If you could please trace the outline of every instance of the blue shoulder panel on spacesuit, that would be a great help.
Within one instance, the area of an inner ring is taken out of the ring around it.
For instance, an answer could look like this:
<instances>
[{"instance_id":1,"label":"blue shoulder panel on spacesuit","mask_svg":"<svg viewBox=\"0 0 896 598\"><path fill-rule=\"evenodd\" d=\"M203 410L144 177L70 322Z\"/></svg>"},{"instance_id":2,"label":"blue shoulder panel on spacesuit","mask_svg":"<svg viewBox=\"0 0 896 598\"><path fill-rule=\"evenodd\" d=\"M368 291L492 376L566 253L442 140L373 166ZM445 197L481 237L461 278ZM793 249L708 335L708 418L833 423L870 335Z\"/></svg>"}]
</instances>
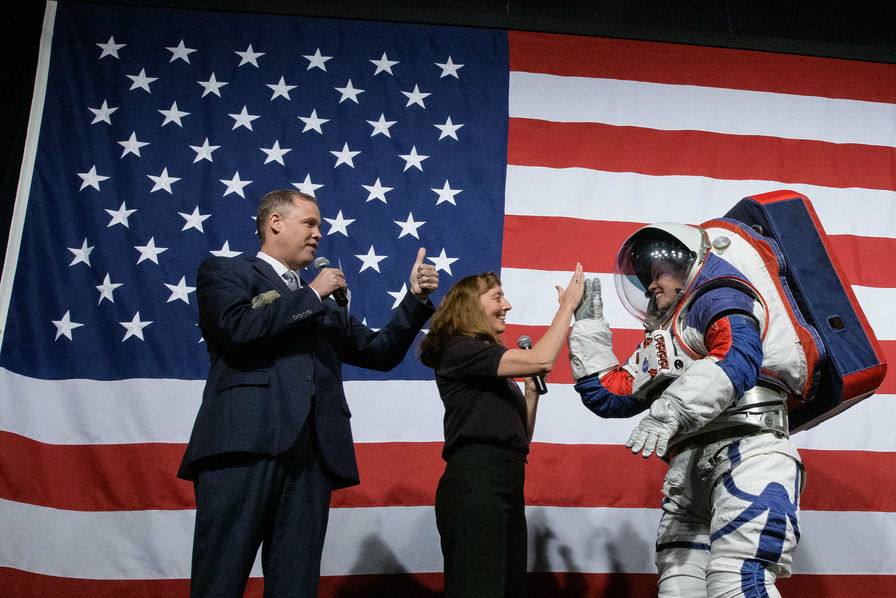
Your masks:
<instances>
[{"instance_id":1,"label":"blue shoulder panel on spacesuit","mask_svg":"<svg viewBox=\"0 0 896 598\"><path fill-rule=\"evenodd\" d=\"M701 294L700 289L705 285L719 279L732 278L747 282L746 277L732 265L715 255L711 253L707 255L705 263L692 284L689 291L690 295L698 294L689 309L685 323L686 327L694 329L701 333L705 333L708 326L722 314L737 312L748 314L753 314L754 298L735 288L724 286L707 291Z\"/></svg>"},{"instance_id":2,"label":"blue shoulder panel on spacesuit","mask_svg":"<svg viewBox=\"0 0 896 598\"><path fill-rule=\"evenodd\" d=\"M739 396L757 384L763 358L763 351L757 323L752 317L742 314L730 314L716 321L707 335L709 353L718 359L717 363L722 369L731 381Z\"/></svg>"}]
</instances>

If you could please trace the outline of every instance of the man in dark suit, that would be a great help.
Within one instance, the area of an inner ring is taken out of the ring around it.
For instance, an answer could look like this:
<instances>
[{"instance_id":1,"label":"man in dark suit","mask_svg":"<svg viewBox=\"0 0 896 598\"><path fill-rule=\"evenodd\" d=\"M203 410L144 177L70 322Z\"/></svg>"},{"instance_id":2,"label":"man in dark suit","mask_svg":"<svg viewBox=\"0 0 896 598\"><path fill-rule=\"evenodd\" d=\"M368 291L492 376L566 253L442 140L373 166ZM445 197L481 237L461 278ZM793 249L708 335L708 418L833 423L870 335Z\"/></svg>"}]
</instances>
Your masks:
<instances>
[{"instance_id":1,"label":"man in dark suit","mask_svg":"<svg viewBox=\"0 0 896 598\"><path fill-rule=\"evenodd\" d=\"M434 309L427 296L438 287L438 274L432 265L422 263L426 252L421 248L411 272L410 289L386 326L376 333L362 324L329 296L345 286L344 274L335 268L324 268L307 284L287 280L312 262L321 236L319 211L314 197L290 190L267 193L259 206L256 223L262 250L254 258L208 258L197 273L199 324L208 347L211 363L203 398L178 476L195 482L196 518L190 593L193 597L241 598L259 546L262 550L266 597L316 597L331 490L360 483L341 373L343 363L386 371L398 365Z\"/></svg>"}]
</instances>

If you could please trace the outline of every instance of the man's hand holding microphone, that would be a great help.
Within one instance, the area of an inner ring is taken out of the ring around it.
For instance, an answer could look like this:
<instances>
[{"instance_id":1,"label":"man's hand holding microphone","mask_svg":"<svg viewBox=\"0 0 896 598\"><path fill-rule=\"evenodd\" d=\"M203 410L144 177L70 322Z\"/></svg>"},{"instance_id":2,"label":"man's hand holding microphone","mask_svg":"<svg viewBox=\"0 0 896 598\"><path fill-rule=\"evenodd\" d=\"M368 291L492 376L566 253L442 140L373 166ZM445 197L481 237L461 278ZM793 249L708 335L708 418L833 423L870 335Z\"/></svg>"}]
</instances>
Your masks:
<instances>
[{"instance_id":1,"label":"man's hand holding microphone","mask_svg":"<svg viewBox=\"0 0 896 598\"><path fill-rule=\"evenodd\" d=\"M313 264L319 273L308 285L322 298L329 296L333 298L339 306L343 307L348 304L347 288L344 274L339 268L331 267L329 260L325 257L321 256L314 259ZM426 253L425 248L420 247L409 278L410 286L410 291L414 296L423 301L438 288L439 276L434 265L423 263Z\"/></svg>"}]
</instances>

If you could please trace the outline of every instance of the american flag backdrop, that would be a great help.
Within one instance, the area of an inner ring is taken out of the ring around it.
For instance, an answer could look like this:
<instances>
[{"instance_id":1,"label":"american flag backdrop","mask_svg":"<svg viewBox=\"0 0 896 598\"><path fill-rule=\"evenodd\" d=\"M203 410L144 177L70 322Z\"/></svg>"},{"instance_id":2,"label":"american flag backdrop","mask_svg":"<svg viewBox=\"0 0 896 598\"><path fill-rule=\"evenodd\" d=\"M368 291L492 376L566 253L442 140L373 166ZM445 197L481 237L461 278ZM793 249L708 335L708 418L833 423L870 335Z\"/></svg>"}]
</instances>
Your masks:
<instances>
[{"instance_id":1,"label":"american flag backdrop","mask_svg":"<svg viewBox=\"0 0 896 598\"><path fill-rule=\"evenodd\" d=\"M191 485L174 478L201 398L208 360L196 323L195 271L205 256L255 254L254 214L260 197L270 189L297 188L317 196L324 222L320 252L345 271L355 315L374 328L388 321L420 245L440 271L439 299L451 284L470 273L499 269L510 303L508 342L525 333L538 339L555 311L555 284L565 285L577 260L601 280L616 353L624 359L639 340L639 324L623 310L613 291L612 264L622 240L644 223L667 220L696 224L722 215L743 196L788 188L810 197L885 354L896 354L896 273L888 257L896 253L896 65L653 43L524 32L49 2L26 151L0 291L0 585L9 596L187 596L194 510ZM664 464L634 456L621 446L636 420L601 421L580 405L564 353L548 379L550 391L541 401L526 485L532 596L654 596L653 546ZM442 407L430 372L411 355L388 375L347 368L346 380L362 483L334 494L322 566L321 596L439 595L442 563L432 504L441 470ZM793 577L778 584L784 596L896 596L895 380L892 373L875 396L794 438L809 471ZM257 565L247 592L260 596L261 570Z\"/></svg>"}]
</instances>

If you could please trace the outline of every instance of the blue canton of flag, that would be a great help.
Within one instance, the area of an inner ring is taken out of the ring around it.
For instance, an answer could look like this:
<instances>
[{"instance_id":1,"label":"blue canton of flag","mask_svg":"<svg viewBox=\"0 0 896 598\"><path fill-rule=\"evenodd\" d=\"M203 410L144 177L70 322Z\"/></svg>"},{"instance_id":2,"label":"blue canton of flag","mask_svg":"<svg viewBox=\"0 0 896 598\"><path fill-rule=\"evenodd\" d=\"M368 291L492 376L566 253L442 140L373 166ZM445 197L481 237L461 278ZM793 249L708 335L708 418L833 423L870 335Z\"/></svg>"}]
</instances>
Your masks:
<instances>
[{"instance_id":1,"label":"blue canton of flag","mask_svg":"<svg viewBox=\"0 0 896 598\"><path fill-rule=\"evenodd\" d=\"M435 301L461 276L500 267L507 132L507 45L505 32L172 10L142 11L138 20L127 7L58 4L46 98L0 364L11 371L43 379L204 378L208 362L196 323L195 272L207 255L253 255L258 249L254 217L260 197L272 189L298 189L318 197L324 233L318 252L343 269L352 295L352 313L375 329L384 324L403 293L418 247L439 270L441 285ZM432 374L410 355L398 369L385 375L347 368L346 378L428 379Z\"/></svg>"}]
</instances>

